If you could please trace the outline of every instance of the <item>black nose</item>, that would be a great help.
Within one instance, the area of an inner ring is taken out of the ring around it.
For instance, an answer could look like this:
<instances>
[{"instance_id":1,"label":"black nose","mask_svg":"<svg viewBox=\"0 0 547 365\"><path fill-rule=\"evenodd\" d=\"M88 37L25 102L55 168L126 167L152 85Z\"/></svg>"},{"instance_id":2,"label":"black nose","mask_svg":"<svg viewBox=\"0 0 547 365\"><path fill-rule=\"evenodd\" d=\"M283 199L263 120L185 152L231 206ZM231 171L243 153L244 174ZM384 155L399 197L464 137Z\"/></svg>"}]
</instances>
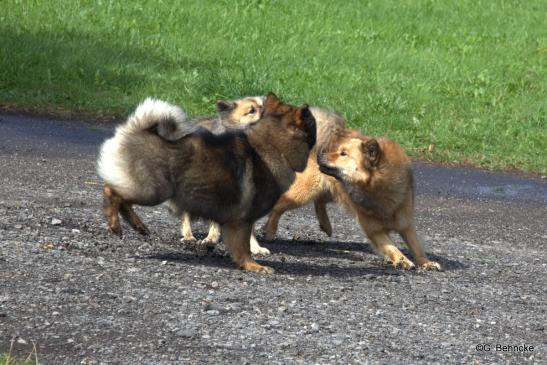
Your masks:
<instances>
[{"instance_id":1,"label":"black nose","mask_svg":"<svg viewBox=\"0 0 547 365\"><path fill-rule=\"evenodd\" d=\"M329 166L327 161L323 153L319 152L317 155L317 162L319 166L320 171L325 174L328 175L335 177L338 177L338 169L334 167Z\"/></svg>"}]
</instances>

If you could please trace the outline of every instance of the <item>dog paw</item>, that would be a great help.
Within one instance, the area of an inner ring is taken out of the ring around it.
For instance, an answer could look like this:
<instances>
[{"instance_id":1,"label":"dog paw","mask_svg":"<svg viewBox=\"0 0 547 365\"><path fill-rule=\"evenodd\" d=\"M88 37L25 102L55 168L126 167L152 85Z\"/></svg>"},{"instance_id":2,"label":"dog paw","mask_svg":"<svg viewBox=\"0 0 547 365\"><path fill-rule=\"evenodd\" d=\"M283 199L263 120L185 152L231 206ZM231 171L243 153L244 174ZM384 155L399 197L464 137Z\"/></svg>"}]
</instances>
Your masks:
<instances>
[{"instance_id":1,"label":"dog paw","mask_svg":"<svg viewBox=\"0 0 547 365\"><path fill-rule=\"evenodd\" d=\"M404 256L403 256L398 259L399 260L393 261L392 260L392 265L396 268L400 268L406 270L410 270L415 268L415 267L414 263Z\"/></svg>"},{"instance_id":2,"label":"dog paw","mask_svg":"<svg viewBox=\"0 0 547 365\"><path fill-rule=\"evenodd\" d=\"M192 243L197 241L197 239L192 235L188 235L190 236L183 236L180 240L181 243Z\"/></svg>"},{"instance_id":3,"label":"dog paw","mask_svg":"<svg viewBox=\"0 0 547 365\"><path fill-rule=\"evenodd\" d=\"M140 234L144 236L146 236L150 235L150 231L149 230L146 226L142 225L143 226L139 226L135 227L136 231Z\"/></svg>"},{"instance_id":4,"label":"dog paw","mask_svg":"<svg viewBox=\"0 0 547 365\"><path fill-rule=\"evenodd\" d=\"M249 263L245 263L240 267L245 271L250 272L265 273L270 274L274 272L274 269L270 267L266 266L259 265L258 263L254 262L247 262Z\"/></svg>"},{"instance_id":5,"label":"dog paw","mask_svg":"<svg viewBox=\"0 0 547 365\"><path fill-rule=\"evenodd\" d=\"M437 271L441 271L442 269L439 263L432 261L426 261L426 262L418 264L418 267L419 269Z\"/></svg>"},{"instance_id":6,"label":"dog paw","mask_svg":"<svg viewBox=\"0 0 547 365\"><path fill-rule=\"evenodd\" d=\"M107 230L109 234L113 234L118 236L120 238L124 237L122 231L121 226L117 225L119 226L109 227L108 230Z\"/></svg>"},{"instance_id":7,"label":"dog paw","mask_svg":"<svg viewBox=\"0 0 547 365\"><path fill-rule=\"evenodd\" d=\"M218 239L211 239L208 237L205 238L199 242L200 245L206 247L214 247L218 241Z\"/></svg>"},{"instance_id":8,"label":"dog paw","mask_svg":"<svg viewBox=\"0 0 547 365\"><path fill-rule=\"evenodd\" d=\"M271 254L270 250L264 247L260 246L251 246L251 253L255 255L264 256L269 255Z\"/></svg>"},{"instance_id":9,"label":"dog paw","mask_svg":"<svg viewBox=\"0 0 547 365\"><path fill-rule=\"evenodd\" d=\"M328 237L331 237L333 232L332 227L330 225L326 226L323 226L321 223L320 225L320 229L327 234Z\"/></svg>"}]
</instances>

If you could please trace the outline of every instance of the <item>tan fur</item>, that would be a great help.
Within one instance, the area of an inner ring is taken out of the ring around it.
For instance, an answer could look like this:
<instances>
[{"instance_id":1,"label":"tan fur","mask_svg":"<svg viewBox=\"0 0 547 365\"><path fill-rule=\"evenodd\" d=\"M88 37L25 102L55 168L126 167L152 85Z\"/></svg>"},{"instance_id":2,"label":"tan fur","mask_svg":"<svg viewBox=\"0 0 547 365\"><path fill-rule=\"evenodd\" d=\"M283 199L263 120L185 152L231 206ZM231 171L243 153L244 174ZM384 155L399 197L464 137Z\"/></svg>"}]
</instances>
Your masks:
<instances>
[{"instance_id":1,"label":"tan fur","mask_svg":"<svg viewBox=\"0 0 547 365\"><path fill-rule=\"evenodd\" d=\"M412 252L416 265L426 269L440 269L440 265L427 258L417 237L415 228L413 179L410 159L401 147L395 142L385 138L374 139L351 131L342 135L333 151L319 154L318 159L320 171L337 180L333 185L336 198L353 212L362 228L373 244L378 253L390 260L394 266L409 269L415 266L395 245L389 236L389 232L394 231L400 234Z\"/></svg>"},{"instance_id":2,"label":"tan fur","mask_svg":"<svg viewBox=\"0 0 547 365\"><path fill-rule=\"evenodd\" d=\"M200 128L196 130L184 126L179 109L166 103L148 102L146 108L138 108L141 112L132 115L101 148L98 164L98 172L105 182L104 195L104 210L109 230L121 235L118 213L121 213L131 226L145 235L148 231L132 209L133 204L152 206L169 201L175 213L187 212L192 215L212 220L220 223L226 246L234 262L246 271L272 272L271 268L259 265L250 257L250 242L253 223L268 212L283 192L288 189L295 177L295 173L305 170L310 150L314 147L316 136L315 120L307 105L297 107L283 103L271 92L266 99L264 115L260 120L241 131L230 131L217 136ZM162 130L178 130L183 132L180 139L172 141L165 140L156 134L162 124L178 126ZM208 161L208 169L204 169L204 161Z\"/></svg>"}]
</instances>

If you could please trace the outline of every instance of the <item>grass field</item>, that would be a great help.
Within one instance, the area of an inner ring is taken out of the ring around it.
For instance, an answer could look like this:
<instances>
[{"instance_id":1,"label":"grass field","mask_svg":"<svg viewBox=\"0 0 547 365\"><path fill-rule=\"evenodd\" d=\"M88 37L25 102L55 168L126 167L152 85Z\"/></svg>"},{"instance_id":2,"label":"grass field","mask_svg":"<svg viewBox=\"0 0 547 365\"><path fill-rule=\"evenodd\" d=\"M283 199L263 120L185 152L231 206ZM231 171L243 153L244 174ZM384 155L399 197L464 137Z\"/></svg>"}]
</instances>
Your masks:
<instances>
[{"instance_id":1,"label":"grass field","mask_svg":"<svg viewBox=\"0 0 547 365\"><path fill-rule=\"evenodd\" d=\"M147 95L159 97L180 104L192 115L213 113L215 99L266 93L269 89L291 102L335 107L346 116L351 126L373 135L387 135L397 140L415 157L450 163L467 163L497 169L515 169L547 174L547 1L471 0L447 1L425 0L394 1L386 0L330 2L326 1L253 0L237 1L118 1L2 0L0 4L0 103L11 108L53 112L67 110L90 113L95 116L123 116Z\"/></svg>"}]
</instances>

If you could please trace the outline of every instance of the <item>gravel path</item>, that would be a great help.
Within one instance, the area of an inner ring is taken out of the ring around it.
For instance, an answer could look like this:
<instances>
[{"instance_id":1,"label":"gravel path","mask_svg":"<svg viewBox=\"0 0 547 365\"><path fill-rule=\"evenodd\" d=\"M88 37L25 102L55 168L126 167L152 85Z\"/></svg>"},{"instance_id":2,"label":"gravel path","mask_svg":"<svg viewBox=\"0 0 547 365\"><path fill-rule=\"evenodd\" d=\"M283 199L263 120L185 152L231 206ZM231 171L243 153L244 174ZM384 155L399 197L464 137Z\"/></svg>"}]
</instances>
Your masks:
<instances>
[{"instance_id":1,"label":"gravel path","mask_svg":"<svg viewBox=\"0 0 547 365\"><path fill-rule=\"evenodd\" d=\"M107 235L101 209L101 186L95 172L95 155L100 143L111 129L91 124L45 120L5 115L0 116L0 353L8 351L14 340L14 353L26 358L35 343L42 364L366 364L454 363L491 364L547 363L547 310L547 180L464 169L416 164L418 230L426 241L428 253L446 269L442 272L401 271L392 269L375 254L350 215L333 205L329 209L335 233L330 239L321 232L310 208L286 213L280 223L279 240L265 244L273 253L261 261L277 270L273 275L248 274L234 269L222 246L207 252L178 242L178 222L162 207L137 209L153 233L146 239L126 228L124 239ZM207 225L198 221L194 226L199 237L204 237ZM514 352L495 346L522 346Z\"/></svg>"}]
</instances>

